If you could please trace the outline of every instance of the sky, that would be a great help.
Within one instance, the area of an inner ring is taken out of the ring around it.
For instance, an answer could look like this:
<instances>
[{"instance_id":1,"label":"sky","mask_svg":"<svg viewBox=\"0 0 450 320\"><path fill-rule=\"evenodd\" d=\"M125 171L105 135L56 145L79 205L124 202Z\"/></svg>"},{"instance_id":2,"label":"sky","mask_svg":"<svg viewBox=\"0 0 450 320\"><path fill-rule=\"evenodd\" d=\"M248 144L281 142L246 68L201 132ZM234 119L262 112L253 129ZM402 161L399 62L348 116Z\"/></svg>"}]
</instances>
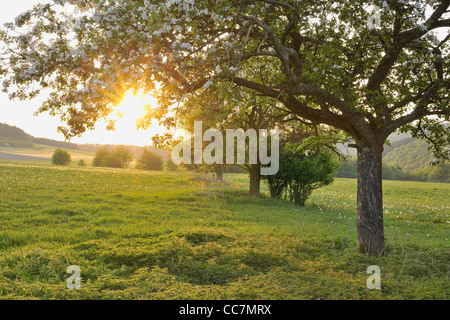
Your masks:
<instances>
[{"instance_id":1,"label":"sky","mask_svg":"<svg viewBox=\"0 0 450 320\"><path fill-rule=\"evenodd\" d=\"M65 124L60 122L58 117L53 117L45 113L40 114L37 116L33 115L39 108L45 97L41 97L28 101L11 101L6 93L0 91L0 122L19 127L28 133L36 137L40 137L63 141L65 140L64 135L56 131L59 126ZM146 131L141 130L137 130L133 119L125 115L116 122L116 131L109 131L105 129L107 123L101 122L97 124L95 130L85 132L81 138L72 138L69 142L78 143L111 144L139 145L138 146L152 145L151 136L156 132L162 132L162 129L156 124ZM35 4L47 1L37 0L21 0L17 1L2 1L2 7L0 11L0 25L9 22L13 22L18 15L30 8ZM140 109L139 99L134 99L130 97L124 107L134 108L131 113L135 118Z\"/></svg>"}]
</instances>

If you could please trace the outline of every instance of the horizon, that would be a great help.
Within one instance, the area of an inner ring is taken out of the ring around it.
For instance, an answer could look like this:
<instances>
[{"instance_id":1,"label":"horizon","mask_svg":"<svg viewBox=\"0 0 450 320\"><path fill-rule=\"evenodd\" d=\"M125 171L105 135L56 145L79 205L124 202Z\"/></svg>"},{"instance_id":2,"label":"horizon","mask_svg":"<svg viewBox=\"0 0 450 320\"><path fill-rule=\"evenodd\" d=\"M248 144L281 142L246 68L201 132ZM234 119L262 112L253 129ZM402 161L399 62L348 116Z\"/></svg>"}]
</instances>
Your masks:
<instances>
[{"instance_id":1,"label":"horizon","mask_svg":"<svg viewBox=\"0 0 450 320\"><path fill-rule=\"evenodd\" d=\"M142 148L149 147L154 148L160 150L165 150L163 149L159 149L155 147L155 146L151 144L145 145L123 144L111 143L101 143L81 142L77 142L62 140L58 140L50 138L38 136L33 136L35 135L31 134L24 129L18 126L5 123L0 121L0 126L5 125L16 128L24 132L25 134L30 135L35 139L47 139L55 142L59 142L73 144L79 146L84 146L82 145L91 146L121 146L121 145L129 147L133 147ZM4 137L0 135L0 138L9 138L13 140L21 140L19 139L15 139L11 137ZM34 142L33 143L37 145L42 145L42 144ZM61 148L64 149L66 148Z\"/></svg>"}]
</instances>

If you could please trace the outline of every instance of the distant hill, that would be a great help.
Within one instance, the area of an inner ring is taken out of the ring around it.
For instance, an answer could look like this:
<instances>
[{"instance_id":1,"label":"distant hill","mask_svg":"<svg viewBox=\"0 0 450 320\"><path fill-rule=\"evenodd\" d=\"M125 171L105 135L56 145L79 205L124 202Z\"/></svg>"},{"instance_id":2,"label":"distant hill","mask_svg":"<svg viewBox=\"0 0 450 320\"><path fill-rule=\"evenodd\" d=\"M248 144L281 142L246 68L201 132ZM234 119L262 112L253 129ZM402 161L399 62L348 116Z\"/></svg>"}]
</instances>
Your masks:
<instances>
[{"instance_id":1,"label":"distant hill","mask_svg":"<svg viewBox=\"0 0 450 320\"><path fill-rule=\"evenodd\" d=\"M450 164L446 163L435 166L430 166L429 163L433 158L432 154L427 148L427 142L416 139L407 134L394 134L389 137L390 145L385 145L383 155L383 178L390 180L408 180L431 181L450 182ZM36 138L19 128L2 123L0 123L0 147L31 148L36 144L85 152L94 153L100 148L114 149L117 145L89 144L79 144L42 138ZM355 149L347 148L343 145L337 146L342 152L350 157L348 161L344 162L338 170L336 174L337 177L355 178L357 174L355 154ZM141 147L130 145L127 146L132 152L136 160L145 148L161 155L164 159L169 156L169 152L165 150L161 150L151 146Z\"/></svg>"},{"instance_id":2,"label":"distant hill","mask_svg":"<svg viewBox=\"0 0 450 320\"><path fill-rule=\"evenodd\" d=\"M17 127L8 125L9 124L0 123L0 137L4 138L8 138L20 141L24 141L31 142L33 141L34 137L26 133L21 129Z\"/></svg>"},{"instance_id":3,"label":"distant hill","mask_svg":"<svg viewBox=\"0 0 450 320\"><path fill-rule=\"evenodd\" d=\"M395 149L397 146L405 143L405 141L411 141L415 139L409 134L407 133L393 133L388 137L387 141L388 145L387 143L384 147L383 157L388 151ZM354 141L350 141L345 145L341 144L337 144L337 149L344 155L352 157L356 157L356 149L347 147L349 143L354 143Z\"/></svg>"},{"instance_id":4,"label":"distant hill","mask_svg":"<svg viewBox=\"0 0 450 320\"><path fill-rule=\"evenodd\" d=\"M402 139L395 139L399 137L393 139L389 139L391 143L389 145L385 145L383 155L383 179L390 180L408 180L423 181L446 182L450 182L450 164L444 163L432 167L430 163L434 158L432 154L428 149L425 141L417 139L407 135L401 135ZM336 177L357 178L357 169L356 158L353 156L343 163L336 173Z\"/></svg>"},{"instance_id":5,"label":"distant hill","mask_svg":"<svg viewBox=\"0 0 450 320\"><path fill-rule=\"evenodd\" d=\"M114 149L116 145L90 144L77 144L63 141L59 141L45 138L37 138L27 133L23 130L15 126L12 126L4 123L0 123L0 147L8 146L20 148L32 148L33 144L37 144L72 150L77 150L95 153L100 148ZM152 146L141 147L130 145L126 145L133 153L135 158L139 157L144 148L155 152L163 157L164 159L168 156L169 152L165 150L156 149L156 148Z\"/></svg>"},{"instance_id":6,"label":"distant hill","mask_svg":"<svg viewBox=\"0 0 450 320\"><path fill-rule=\"evenodd\" d=\"M383 155L383 162L400 168L404 171L413 171L416 169L423 169L429 167L429 162L435 159L432 154L427 148L427 142L425 141L412 138L407 138L392 144L390 148L385 148L385 151Z\"/></svg>"},{"instance_id":7,"label":"distant hill","mask_svg":"<svg viewBox=\"0 0 450 320\"><path fill-rule=\"evenodd\" d=\"M4 123L0 123L0 140L3 141L11 140L13 142L20 142L18 141L33 143L50 146L69 149L75 150L79 150L78 145L70 142L58 141L50 139L44 138L37 138L27 133L18 127L9 125ZM3 145L7 144L9 142L4 142Z\"/></svg>"}]
</instances>

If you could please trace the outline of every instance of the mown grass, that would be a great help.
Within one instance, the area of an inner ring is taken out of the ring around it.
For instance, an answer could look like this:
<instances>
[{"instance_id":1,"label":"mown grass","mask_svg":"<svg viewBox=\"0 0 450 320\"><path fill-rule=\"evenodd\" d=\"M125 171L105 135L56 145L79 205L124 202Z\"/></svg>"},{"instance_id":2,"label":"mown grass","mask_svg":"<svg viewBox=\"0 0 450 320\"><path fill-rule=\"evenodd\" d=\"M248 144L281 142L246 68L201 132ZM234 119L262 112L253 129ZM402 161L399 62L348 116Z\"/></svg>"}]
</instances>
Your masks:
<instances>
[{"instance_id":1,"label":"mown grass","mask_svg":"<svg viewBox=\"0 0 450 320\"><path fill-rule=\"evenodd\" d=\"M148 172L125 170L3 164L0 168L0 299L447 299L449 291L449 184L418 183L389 181L385 183L385 217L387 244L385 257L377 258L358 254L355 249L355 180L338 178L333 184L315 192L303 209L285 201L271 199L265 195L258 199L247 196L245 175L227 175L225 185L216 183L208 177L187 172ZM367 267L374 264L381 267L381 290L370 290L366 287ZM77 265L81 268L82 286L81 290L67 290L68 265Z\"/></svg>"}]
</instances>

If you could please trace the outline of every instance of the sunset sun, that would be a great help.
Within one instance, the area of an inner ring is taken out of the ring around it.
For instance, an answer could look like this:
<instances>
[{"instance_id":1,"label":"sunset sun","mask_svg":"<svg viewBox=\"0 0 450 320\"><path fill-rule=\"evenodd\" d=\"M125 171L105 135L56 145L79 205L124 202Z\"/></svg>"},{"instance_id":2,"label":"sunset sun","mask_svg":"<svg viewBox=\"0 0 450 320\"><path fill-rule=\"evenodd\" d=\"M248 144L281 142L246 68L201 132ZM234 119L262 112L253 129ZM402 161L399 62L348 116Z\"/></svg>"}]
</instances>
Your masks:
<instances>
[{"instance_id":1,"label":"sunset sun","mask_svg":"<svg viewBox=\"0 0 450 320\"><path fill-rule=\"evenodd\" d=\"M130 122L135 124L144 117L146 113L148 108L157 107L158 103L156 98L150 96L146 96L141 93L134 93L131 89L125 93L125 94L122 100L119 104L116 110L118 118L116 122Z\"/></svg>"},{"instance_id":2,"label":"sunset sun","mask_svg":"<svg viewBox=\"0 0 450 320\"><path fill-rule=\"evenodd\" d=\"M143 93L130 90L124 94L122 99L111 116L111 119L115 121L115 126L114 131L98 132L94 135L104 141L111 141L111 143L120 144L124 144L147 145L151 144L151 137L157 134L161 134L165 131L164 127L160 126L157 120L153 120L146 129L138 128L139 121L144 119L145 115L152 109L157 107L158 103L157 99L149 95L144 95Z\"/></svg>"}]
</instances>

